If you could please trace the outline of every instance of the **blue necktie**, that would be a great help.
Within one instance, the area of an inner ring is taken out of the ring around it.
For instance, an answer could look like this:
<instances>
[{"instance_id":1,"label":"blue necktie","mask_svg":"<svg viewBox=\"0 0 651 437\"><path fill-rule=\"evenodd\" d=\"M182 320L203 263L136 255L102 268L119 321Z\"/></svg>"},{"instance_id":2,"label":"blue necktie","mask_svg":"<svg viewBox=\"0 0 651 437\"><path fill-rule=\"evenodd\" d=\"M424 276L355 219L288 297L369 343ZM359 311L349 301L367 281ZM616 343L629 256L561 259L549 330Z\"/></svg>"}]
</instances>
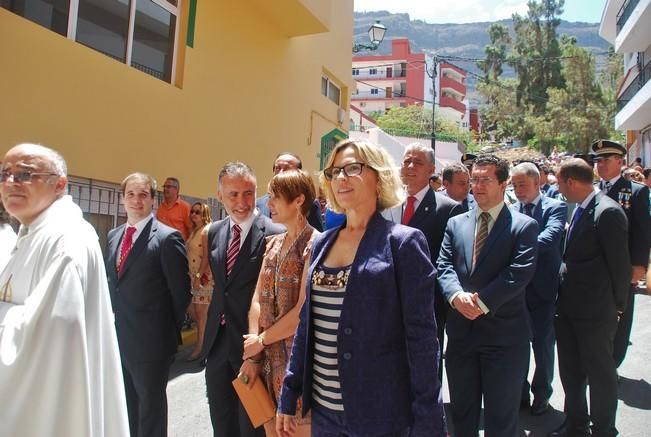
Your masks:
<instances>
[{"instance_id":1,"label":"blue necktie","mask_svg":"<svg viewBox=\"0 0 651 437\"><path fill-rule=\"evenodd\" d=\"M569 240L570 237L572 232L575 225L579 220L584 210L580 205L576 210L568 230L567 239Z\"/></svg>"}]
</instances>

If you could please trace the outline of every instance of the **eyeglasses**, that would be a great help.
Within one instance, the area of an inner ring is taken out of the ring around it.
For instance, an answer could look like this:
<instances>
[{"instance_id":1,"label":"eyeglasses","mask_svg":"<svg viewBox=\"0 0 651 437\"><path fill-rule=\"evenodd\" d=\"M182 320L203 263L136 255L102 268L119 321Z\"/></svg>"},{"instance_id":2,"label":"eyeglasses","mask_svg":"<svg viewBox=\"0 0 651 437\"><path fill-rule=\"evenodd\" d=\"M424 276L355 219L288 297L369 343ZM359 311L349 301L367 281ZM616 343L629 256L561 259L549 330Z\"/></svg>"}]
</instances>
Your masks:
<instances>
[{"instance_id":1,"label":"eyeglasses","mask_svg":"<svg viewBox=\"0 0 651 437\"><path fill-rule=\"evenodd\" d=\"M362 173L363 169L366 164L362 163L355 162L339 167L333 166L323 170L326 180L330 181L334 178L337 178L342 172L347 177L359 175Z\"/></svg>"},{"instance_id":2,"label":"eyeglasses","mask_svg":"<svg viewBox=\"0 0 651 437\"><path fill-rule=\"evenodd\" d=\"M472 178L470 179L470 183L474 185L484 185L492 183L496 181L496 179L491 177L480 177L476 178Z\"/></svg>"},{"instance_id":3,"label":"eyeglasses","mask_svg":"<svg viewBox=\"0 0 651 437\"><path fill-rule=\"evenodd\" d=\"M199 210L191 210L190 214L195 214L200 215L201 213L201 211Z\"/></svg>"},{"instance_id":4,"label":"eyeglasses","mask_svg":"<svg viewBox=\"0 0 651 437\"><path fill-rule=\"evenodd\" d=\"M14 173L7 171L2 171L0 174L0 183L4 183L8 182L11 177L14 183L31 183L34 177L52 176L56 176L58 174L49 172L38 172L22 171Z\"/></svg>"},{"instance_id":5,"label":"eyeglasses","mask_svg":"<svg viewBox=\"0 0 651 437\"><path fill-rule=\"evenodd\" d=\"M177 189L178 187L174 185L167 184L162 186L164 187L162 188L167 189Z\"/></svg>"}]
</instances>

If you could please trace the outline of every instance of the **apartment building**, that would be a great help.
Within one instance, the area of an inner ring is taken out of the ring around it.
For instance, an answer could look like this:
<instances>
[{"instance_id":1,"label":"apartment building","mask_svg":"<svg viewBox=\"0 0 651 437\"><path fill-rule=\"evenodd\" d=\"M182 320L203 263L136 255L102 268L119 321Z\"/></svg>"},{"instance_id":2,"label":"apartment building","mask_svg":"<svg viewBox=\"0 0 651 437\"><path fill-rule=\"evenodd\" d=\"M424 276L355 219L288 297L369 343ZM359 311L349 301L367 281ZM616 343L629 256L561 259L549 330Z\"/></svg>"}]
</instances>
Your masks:
<instances>
[{"instance_id":1,"label":"apartment building","mask_svg":"<svg viewBox=\"0 0 651 437\"><path fill-rule=\"evenodd\" d=\"M599 32L600 36L612 44L616 52L624 55L624 69L625 75L617 94L617 113L615 119L615 128L627 132L627 145L629 162L640 156L645 166L651 166L651 25L651 0L607 0L602 16Z\"/></svg>"},{"instance_id":2,"label":"apartment building","mask_svg":"<svg viewBox=\"0 0 651 437\"><path fill-rule=\"evenodd\" d=\"M449 63L436 62L436 90L433 84L431 74L434 64L432 56L421 53L412 53L408 38L396 38L391 41L391 55L374 55L354 56L352 63L352 75L356 85L351 97L351 105L368 115L383 113L393 107L404 107L410 105L422 105L431 108L434 94L436 94L436 110L445 117L458 123L460 127L467 129L469 118L466 99L465 71Z\"/></svg>"}]
</instances>

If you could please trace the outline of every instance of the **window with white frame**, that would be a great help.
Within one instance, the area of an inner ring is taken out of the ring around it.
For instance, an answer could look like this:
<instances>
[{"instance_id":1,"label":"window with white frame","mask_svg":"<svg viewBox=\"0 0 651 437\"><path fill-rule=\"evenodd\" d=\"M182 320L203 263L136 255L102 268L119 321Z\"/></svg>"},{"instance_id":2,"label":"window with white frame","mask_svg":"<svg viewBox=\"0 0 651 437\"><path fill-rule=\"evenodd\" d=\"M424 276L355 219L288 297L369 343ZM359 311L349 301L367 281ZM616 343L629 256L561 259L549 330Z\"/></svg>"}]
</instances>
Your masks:
<instances>
[{"instance_id":1,"label":"window with white frame","mask_svg":"<svg viewBox=\"0 0 651 437\"><path fill-rule=\"evenodd\" d=\"M352 69L352 75L355 76L359 75L360 74L360 70L356 68Z\"/></svg>"},{"instance_id":2,"label":"window with white frame","mask_svg":"<svg viewBox=\"0 0 651 437\"><path fill-rule=\"evenodd\" d=\"M175 69L176 43L179 31L180 0L0 0L0 6L110 57L169 83L174 83Z\"/></svg>"},{"instance_id":3,"label":"window with white frame","mask_svg":"<svg viewBox=\"0 0 651 437\"><path fill-rule=\"evenodd\" d=\"M377 88L373 88L370 90L372 95L377 95L379 94L379 90Z\"/></svg>"},{"instance_id":4,"label":"window with white frame","mask_svg":"<svg viewBox=\"0 0 651 437\"><path fill-rule=\"evenodd\" d=\"M370 68L369 71L369 75L376 75L377 73L377 68Z\"/></svg>"},{"instance_id":5,"label":"window with white frame","mask_svg":"<svg viewBox=\"0 0 651 437\"><path fill-rule=\"evenodd\" d=\"M321 92L324 96L328 97L331 101L340 106L340 100L341 92L339 87L335 84L326 76L322 76L321 87Z\"/></svg>"}]
</instances>

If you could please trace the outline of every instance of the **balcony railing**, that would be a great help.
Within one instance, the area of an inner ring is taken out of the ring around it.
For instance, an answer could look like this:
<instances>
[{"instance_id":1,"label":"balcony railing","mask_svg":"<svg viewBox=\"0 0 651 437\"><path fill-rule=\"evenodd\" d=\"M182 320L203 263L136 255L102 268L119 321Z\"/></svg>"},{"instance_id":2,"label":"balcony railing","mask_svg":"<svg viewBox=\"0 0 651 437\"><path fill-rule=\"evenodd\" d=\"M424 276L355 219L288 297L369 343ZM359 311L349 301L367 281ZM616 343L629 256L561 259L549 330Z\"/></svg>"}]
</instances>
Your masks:
<instances>
[{"instance_id":1,"label":"balcony railing","mask_svg":"<svg viewBox=\"0 0 651 437\"><path fill-rule=\"evenodd\" d=\"M624 26L631 15L633 11L639 2L639 0L627 0L622 6L619 11L617 15L616 22L616 34L618 34Z\"/></svg>"},{"instance_id":2,"label":"balcony railing","mask_svg":"<svg viewBox=\"0 0 651 437\"><path fill-rule=\"evenodd\" d=\"M626 105L637 93L651 78L651 61L646 64L646 65L639 73L629 86L621 93L617 100L617 108L618 112L622 110Z\"/></svg>"},{"instance_id":3,"label":"balcony railing","mask_svg":"<svg viewBox=\"0 0 651 437\"><path fill-rule=\"evenodd\" d=\"M360 71L359 74L354 74L352 79L358 80L379 79L383 79L404 80L406 77L406 72L407 71L403 70L388 72L380 70L375 74L371 74L367 71Z\"/></svg>"},{"instance_id":4,"label":"balcony railing","mask_svg":"<svg viewBox=\"0 0 651 437\"><path fill-rule=\"evenodd\" d=\"M451 89L465 97L466 93L466 88L464 84L444 75L441 79L440 85L442 89L447 88Z\"/></svg>"},{"instance_id":5,"label":"balcony railing","mask_svg":"<svg viewBox=\"0 0 651 437\"><path fill-rule=\"evenodd\" d=\"M377 94L370 91L361 91L355 94L352 94L351 99L356 100L380 99L393 98L401 98L405 97L405 90L395 90L388 94L385 90L378 90Z\"/></svg>"},{"instance_id":6,"label":"balcony railing","mask_svg":"<svg viewBox=\"0 0 651 437\"><path fill-rule=\"evenodd\" d=\"M439 104L440 107L450 107L462 113L465 113L466 109L465 105L461 102L450 97L443 95L445 96L441 96Z\"/></svg>"}]
</instances>

